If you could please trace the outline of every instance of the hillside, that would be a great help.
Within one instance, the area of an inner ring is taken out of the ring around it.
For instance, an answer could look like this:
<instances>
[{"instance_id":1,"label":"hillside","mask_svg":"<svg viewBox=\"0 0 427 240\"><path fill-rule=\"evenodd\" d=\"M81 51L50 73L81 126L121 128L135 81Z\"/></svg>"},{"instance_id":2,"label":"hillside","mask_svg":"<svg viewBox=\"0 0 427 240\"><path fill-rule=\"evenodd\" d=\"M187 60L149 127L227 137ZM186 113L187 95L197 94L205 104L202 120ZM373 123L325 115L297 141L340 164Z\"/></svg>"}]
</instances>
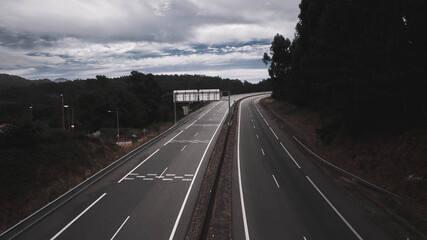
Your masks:
<instances>
[{"instance_id":1,"label":"hillside","mask_svg":"<svg viewBox=\"0 0 427 240\"><path fill-rule=\"evenodd\" d=\"M39 80L28 80L19 76L0 73L0 89L3 89L13 87L19 87L30 86L34 84L38 84L50 82L51 81L47 79Z\"/></svg>"}]
</instances>

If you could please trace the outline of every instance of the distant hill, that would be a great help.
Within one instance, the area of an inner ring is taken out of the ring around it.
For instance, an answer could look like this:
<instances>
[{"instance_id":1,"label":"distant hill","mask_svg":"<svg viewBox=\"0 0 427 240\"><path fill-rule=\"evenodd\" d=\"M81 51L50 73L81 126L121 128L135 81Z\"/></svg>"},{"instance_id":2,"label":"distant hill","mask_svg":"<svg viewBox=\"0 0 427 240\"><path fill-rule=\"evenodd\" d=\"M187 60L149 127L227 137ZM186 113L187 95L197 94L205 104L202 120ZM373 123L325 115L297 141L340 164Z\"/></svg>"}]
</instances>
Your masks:
<instances>
[{"instance_id":1,"label":"distant hill","mask_svg":"<svg viewBox=\"0 0 427 240\"><path fill-rule=\"evenodd\" d=\"M56 82L57 83L71 81L65 78L58 78L56 79L52 82Z\"/></svg>"},{"instance_id":2,"label":"distant hill","mask_svg":"<svg viewBox=\"0 0 427 240\"><path fill-rule=\"evenodd\" d=\"M12 87L20 87L29 86L34 84L38 84L47 82L51 82L50 81L49 79L35 80L30 80L23 78L19 76L6 74L2 73L1 75L0 73L0 89L2 89Z\"/></svg>"}]
</instances>

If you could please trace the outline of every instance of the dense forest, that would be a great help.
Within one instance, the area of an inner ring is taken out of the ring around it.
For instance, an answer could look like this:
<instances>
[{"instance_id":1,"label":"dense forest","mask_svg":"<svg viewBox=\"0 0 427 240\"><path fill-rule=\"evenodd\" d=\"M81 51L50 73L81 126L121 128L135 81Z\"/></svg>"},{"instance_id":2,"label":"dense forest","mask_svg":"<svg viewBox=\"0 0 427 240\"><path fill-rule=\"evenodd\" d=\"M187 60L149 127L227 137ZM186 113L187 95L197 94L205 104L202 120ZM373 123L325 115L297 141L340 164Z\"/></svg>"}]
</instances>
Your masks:
<instances>
[{"instance_id":1,"label":"dense forest","mask_svg":"<svg viewBox=\"0 0 427 240\"><path fill-rule=\"evenodd\" d=\"M85 132L93 132L102 128L114 128L116 119L108 110L119 109L120 121L121 126L131 128L144 128L156 122L162 122L173 121L172 90L177 89L203 89L214 88L223 91L229 91L233 94L269 90L269 82L265 80L257 84L253 84L243 81L196 75L160 75L144 74L133 70L130 75L117 78L109 78L99 75L94 79L67 81L58 83L44 80L38 81L30 81L19 77L4 74L0 75L0 124L8 123L15 125L31 124L37 123L38 127L53 129L62 129L62 99L69 108L65 108L66 128L68 128L68 117L74 123L76 131ZM177 111L179 115L182 111Z\"/></svg>"},{"instance_id":2,"label":"dense forest","mask_svg":"<svg viewBox=\"0 0 427 240\"><path fill-rule=\"evenodd\" d=\"M327 131L342 131L356 135L374 132L394 131L399 132L419 127L425 127L427 122L427 36L426 32L427 14L426 2L422 0L388 0L366 1L316 0L302 0L300 7L299 21L296 27L295 38L291 41L278 34L274 37L269 54L265 53L263 62L270 65L269 72L273 89L273 97L279 100L288 101L302 107L321 113L323 129Z\"/></svg>"}]
</instances>

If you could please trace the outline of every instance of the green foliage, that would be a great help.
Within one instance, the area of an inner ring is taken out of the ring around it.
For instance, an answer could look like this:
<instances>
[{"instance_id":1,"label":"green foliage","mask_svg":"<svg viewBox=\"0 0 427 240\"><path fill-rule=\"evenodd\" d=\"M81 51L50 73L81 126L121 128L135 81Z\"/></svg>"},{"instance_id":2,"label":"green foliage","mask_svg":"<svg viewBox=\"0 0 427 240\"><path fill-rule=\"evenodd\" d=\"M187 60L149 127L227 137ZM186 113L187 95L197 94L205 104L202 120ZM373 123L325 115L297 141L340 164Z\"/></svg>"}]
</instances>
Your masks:
<instances>
[{"instance_id":1,"label":"green foliage","mask_svg":"<svg viewBox=\"0 0 427 240\"><path fill-rule=\"evenodd\" d=\"M421 0L342 1L338 0L303 0L300 5L299 21L296 28L295 38L290 45L288 40L279 35L275 35L271 48L271 56L264 54L263 62L271 64L269 70L273 88L273 97L280 100L286 100L319 111L326 119L332 116L337 121L329 124L357 134L365 132L395 130L399 131L425 125L427 121L427 90L426 71L427 41L425 31L426 13L426 3Z\"/></svg>"}]
</instances>

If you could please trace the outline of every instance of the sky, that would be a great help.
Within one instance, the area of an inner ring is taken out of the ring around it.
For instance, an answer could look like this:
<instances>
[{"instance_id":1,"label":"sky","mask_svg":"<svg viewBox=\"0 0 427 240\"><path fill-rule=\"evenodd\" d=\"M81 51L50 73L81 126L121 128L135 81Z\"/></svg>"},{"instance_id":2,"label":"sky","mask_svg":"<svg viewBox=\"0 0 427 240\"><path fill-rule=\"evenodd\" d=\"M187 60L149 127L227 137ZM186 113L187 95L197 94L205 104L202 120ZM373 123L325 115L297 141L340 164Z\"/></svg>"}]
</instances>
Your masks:
<instances>
[{"instance_id":1,"label":"sky","mask_svg":"<svg viewBox=\"0 0 427 240\"><path fill-rule=\"evenodd\" d=\"M264 52L269 52L272 39L278 33L293 40L299 11L299 0L106 0L0 0L0 73L17 75L30 79L49 79L66 78L71 80L93 78L97 75L112 77L128 75L134 70L145 73L162 74L196 74L243 80L255 83L268 78L267 66L261 60Z\"/></svg>"}]
</instances>

